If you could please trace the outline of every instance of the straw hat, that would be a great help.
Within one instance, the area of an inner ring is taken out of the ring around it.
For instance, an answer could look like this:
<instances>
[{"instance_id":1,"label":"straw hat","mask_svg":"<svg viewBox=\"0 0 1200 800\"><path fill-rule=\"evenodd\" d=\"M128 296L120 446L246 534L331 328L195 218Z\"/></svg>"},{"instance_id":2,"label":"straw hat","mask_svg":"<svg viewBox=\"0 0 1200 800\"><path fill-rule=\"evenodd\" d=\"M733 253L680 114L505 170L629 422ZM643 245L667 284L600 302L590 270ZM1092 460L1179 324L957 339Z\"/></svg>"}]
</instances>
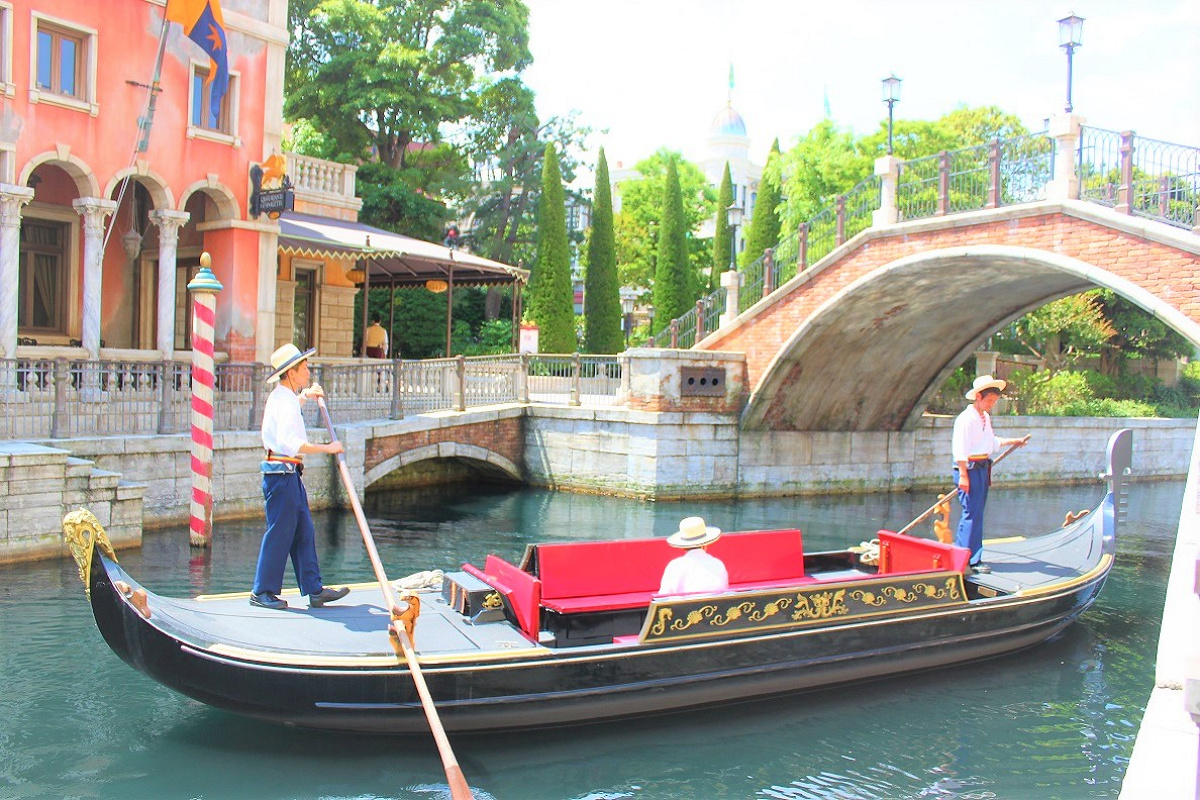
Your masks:
<instances>
[{"instance_id":1,"label":"straw hat","mask_svg":"<svg viewBox=\"0 0 1200 800\"><path fill-rule=\"evenodd\" d=\"M271 366L274 372L266 379L270 383L277 382L285 372L305 360L315 352L316 348L312 348L302 353L293 343L288 343L277 349L271 356Z\"/></svg>"},{"instance_id":2,"label":"straw hat","mask_svg":"<svg viewBox=\"0 0 1200 800\"><path fill-rule=\"evenodd\" d=\"M667 538L668 544L674 547L687 549L700 547L710 544L718 539L722 531L717 527L707 526L703 518L698 516L685 518L680 522L679 530Z\"/></svg>"},{"instance_id":3,"label":"straw hat","mask_svg":"<svg viewBox=\"0 0 1200 800\"><path fill-rule=\"evenodd\" d=\"M979 393L989 388L993 388L999 391L1003 391L1006 386L1006 381L995 378L991 374L987 375L978 376L974 381L971 389L965 393L966 400L974 401L977 397Z\"/></svg>"}]
</instances>

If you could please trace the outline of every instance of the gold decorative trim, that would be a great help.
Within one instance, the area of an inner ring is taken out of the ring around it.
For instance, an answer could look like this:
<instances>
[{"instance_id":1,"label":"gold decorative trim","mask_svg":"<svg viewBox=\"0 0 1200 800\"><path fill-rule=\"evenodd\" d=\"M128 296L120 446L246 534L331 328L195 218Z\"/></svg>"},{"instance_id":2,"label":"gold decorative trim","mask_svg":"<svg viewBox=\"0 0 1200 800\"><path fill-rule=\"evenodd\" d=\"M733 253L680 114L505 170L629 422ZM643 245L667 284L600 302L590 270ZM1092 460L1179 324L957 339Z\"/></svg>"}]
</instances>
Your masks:
<instances>
[{"instance_id":1,"label":"gold decorative trim","mask_svg":"<svg viewBox=\"0 0 1200 800\"><path fill-rule=\"evenodd\" d=\"M102 553L113 561L117 561L115 551L102 525L96 517L84 507L65 515L62 521L63 536L77 564L79 576L85 588L85 592L90 602L90 576L93 553L96 546L99 546Z\"/></svg>"},{"instance_id":2,"label":"gold decorative trim","mask_svg":"<svg viewBox=\"0 0 1200 800\"><path fill-rule=\"evenodd\" d=\"M904 575L760 592L689 598L674 598L652 602L640 639L642 643L692 639L739 633L758 633L782 628L803 627L831 622L836 624L875 616L886 616L913 609L929 609L952 605L965 605L967 601L961 574L953 571L910 576Z\"/></svg>"}]
</instances>

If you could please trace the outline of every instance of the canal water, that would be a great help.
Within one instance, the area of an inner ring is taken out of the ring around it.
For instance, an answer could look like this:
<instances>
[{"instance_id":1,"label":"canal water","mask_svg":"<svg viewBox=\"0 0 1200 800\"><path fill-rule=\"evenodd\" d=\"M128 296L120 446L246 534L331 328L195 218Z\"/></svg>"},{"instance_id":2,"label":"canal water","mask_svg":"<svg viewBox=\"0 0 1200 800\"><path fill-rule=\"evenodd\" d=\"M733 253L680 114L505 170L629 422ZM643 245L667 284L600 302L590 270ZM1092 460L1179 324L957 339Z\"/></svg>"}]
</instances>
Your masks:
<instances>
[{"instance_id":1,"label":"canal water","mask_svg":"<svg viewBox=\"0 0 1200 800\"><path fill-rule=\"evenodd\" d=\"M477 797L502 800L723 799L1091 798L1117 796L1153 679L1157 632L1183 492L1183 482L1135 484L1114 572L1095 606L1057 639L1027 651L987 662L809 694L642 720L551 731L451 737L454 748ZM95 627L72 561L0 568L0 798L284 798L432 800L449 796L437 752L429 740L304 732L241 718L172 693L130 669L108 649ZM526 542L670 534L682 516L697 514L727 530L799 526L808 549L830 549L861 541L883 526L896 530L928 506L931 496L902 494L684 503L655 503L527 489L456 487L370 498L368 516L390 577L482 559L490 551L516 561ZM218 524L213 551L199 558L189 551L185 529L147 533L142 550L120 553L121 563L140 581L163 595L248 589L261 533L261 520ZM1056 528L1066 511L1092 507L1103 492L1094 486L995 490L989 504L989 536ZM352 515L331 512L318 517L319 550L327 583L367 581L372 577Z\"/></svg>"}]
</instances>

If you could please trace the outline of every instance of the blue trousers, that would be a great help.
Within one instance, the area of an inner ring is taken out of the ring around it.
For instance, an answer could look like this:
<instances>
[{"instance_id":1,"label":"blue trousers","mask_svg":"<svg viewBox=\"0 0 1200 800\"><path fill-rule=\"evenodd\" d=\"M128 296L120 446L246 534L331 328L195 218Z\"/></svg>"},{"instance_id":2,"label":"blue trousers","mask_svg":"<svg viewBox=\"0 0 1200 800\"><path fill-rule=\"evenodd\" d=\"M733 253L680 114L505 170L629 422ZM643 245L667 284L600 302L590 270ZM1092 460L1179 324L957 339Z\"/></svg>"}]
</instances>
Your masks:
<instances>
[{"instance_id":1,"label":"blue trousers","mask_svg":"<svg viewBox=\"0 0 1200 800\"><path fill-rule=\"evenodd\" d=\"M315 532L304 486L298 473L264 474L262 480L267 528L262 540L252 591L256 594L266 593L277 594L281 591L286 561L291 558L296 580L302 594L311 596L320 592L323 587L315 546Z\"/></svg>"},{"instance_id":2,"label":"blue trousers","mask_svg":"<svg viewBox=\"0 0 1200 800\"><path fill-rule=\"evenodd\" d=\"M970 564L978 564L981 558L984 533L984 510L987 499L990 480L990 462L982 461L969 464L968 471L969 492L957 491L961 509L961 514L955 537L955 546L968 548L970 552ZM957 467L953 471L955 484L958 484L959 471Z\"/></svg>"}]
</instances>

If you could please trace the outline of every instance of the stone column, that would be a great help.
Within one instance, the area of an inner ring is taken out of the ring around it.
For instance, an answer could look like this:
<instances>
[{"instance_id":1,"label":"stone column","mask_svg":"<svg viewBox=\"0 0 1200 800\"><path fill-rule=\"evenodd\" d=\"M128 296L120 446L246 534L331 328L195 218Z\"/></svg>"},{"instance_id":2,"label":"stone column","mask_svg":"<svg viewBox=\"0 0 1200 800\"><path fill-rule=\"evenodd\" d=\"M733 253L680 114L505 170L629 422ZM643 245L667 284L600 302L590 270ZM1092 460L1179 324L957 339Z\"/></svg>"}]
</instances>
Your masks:
<instances>
[{"instance_id":1,"label":"stone column","mask_svg":"<svg viewBox=\"0 0 1200 800\"><path fill-rule=\"evenodd\" d=\"M15 359L18 335L18 308L19 252L21 208L33 199L35 191L31 188L9 184L0 184L0 359Z\"/></svg>"},{"instance_id":2,"label":"stone column","mask_svg":"<svg viewBox=\"0 0 1200 800\"><path fill-rule=\"evenodd\" d=\"M1047 200L1060 202L1079 198L1079 180L1076 170L1076 159L1081 126L1085 120L1081 116L1070 114L1061 114L1050 118L1048 135L1055 140L1054 173L1053 177L1047 186Z\"/></svg>"},{"instance_id":3,"label":"stone column","mask_svg":"<svg viewBox=\"0 0 1200 800\"><path fill-rule=\"evenodd\" d=\"M75 199L72 204L83 219L84 226L83 265L83 287L82 344L90 360L98 360L100 343L102 288L102 274L105 222L106 217L116 212L117 204L110 200L92 197Z\"/></svg>"},{"instance_id":4,"label":"stone column","mask_svg":"<svg viewBox=\"0 0 1200 800\"><path fill-rule=\"evenodd\" d=\"M150 212L149 218L159 229L158 286L157 301L157 336L156 345L163 360L169 361L173 358L174 350L176 299L177 248L179 231L190 219L190 213L168 210Z\"/></svg>"},{"instance_id":5,"label":"stone column","mask_svg":"<svg viewBox=\"0 0 1200 800\"><path fill-rule=\"evenodd\" d=\"M889 155L876 159L874 167L874 174L881 177L881 199L880 208L873 212L872 226L877 227L895 224L898 220L898 210L896 200L896 196L901 160L893 156Z\"/></svg>"},{"instance_id":6,"label":"stone column","mask_svg":"<svg viewBox=\"0 0 1200 800\"><path fill-rule=\"evenodd\" d=\"M726 310L719 319L719 328L723 329L732 324L739 315L740 301L740 289L744 281L744 274L733 270L727 270L720 275L721 286L727 290Z\"/></svg>"}]
</instances>

